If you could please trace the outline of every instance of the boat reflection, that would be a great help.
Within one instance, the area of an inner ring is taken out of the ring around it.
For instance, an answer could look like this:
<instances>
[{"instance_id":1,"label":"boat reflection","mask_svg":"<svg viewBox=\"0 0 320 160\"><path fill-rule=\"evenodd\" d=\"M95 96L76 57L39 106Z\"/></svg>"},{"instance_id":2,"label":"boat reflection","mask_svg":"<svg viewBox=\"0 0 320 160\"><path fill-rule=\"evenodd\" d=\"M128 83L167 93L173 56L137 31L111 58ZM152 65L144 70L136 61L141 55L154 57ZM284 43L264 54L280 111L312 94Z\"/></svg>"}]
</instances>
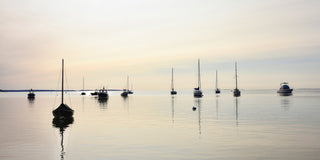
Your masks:
<instances>
[{"instance_id":1,"label":"boat reflection","mask_svg":"<svg viewBox=\"0 0 320 160\"><path fill-rule=\"evenodd\" d=\"M123 101L122 100L123 104L123 108L127 110L128 114L130 112L129 107L130 109L130 98L133 98L128 96L126 97L122 97Z\"/></svg>"},{"instance_id":2,"label":"boat reflection","mask_svg":"<svg viewBox=\"0 0 320 160\"><path fill-rule=\"evenodd\" d=\"M60 159L63 160L64 158L65 153L64 148L63 139L64 141L64 135L63 135L66 128L70 126L69 125L73 123L74 119L73 117L69 117L67 118L53 118L53 122L52 120L53 125L55 128L59 128L59 130L61 138L61 146Z\"/></svg>"},{"instance_id":3,"label":"boat reflection","mask_svg":"<svg viewBox=\"0 0 320 160\"><path fill-rule=\"evenodd\" d=\"M201 99L199 98L195 98L195 106L198 106L196 107L198 111L198 121L199 131L199 135L201 135Z\"/></svg>"},{"instance_id":4,"label":"boat reflection","mask_svg":"<svg viewBox=\"0 0 320 160\"><path fill-rule=\"evenodd\" d=\"M239 116L238 111L238 97L235 98L236 114L236 123L237 127L239 125L238 118L238 114Z\"/></svg>"},{"instance_id":5,"label":"boat reflection","mask_svg":"<svg viewBox=\"0 0 320 160\"><path fill-rule=\"evenodd\" d=\"M282 108L286 111L289 111L291 101L290 103L290 97L284 96L286 97L281 97L281 103L280 101L281 106L280 104L281 108Z\"/></svg>"},{"instance_id":6,"label":"boat reflection","mask_svg":"<svg viewBox=\"0 0 320 160\"><path fill-rule=\"evenodd\" d=\"M219 109L219 97L218 99L219 96L217 94L216 101L216 115L217 119L219 119L218 115Z\"/></svg>"},{"instance_id":7,"label":"boat reflection","mask_svg":"<svg viewBox=\"0 0 320 160\"><path fill-rule=\"evenodd\" d=\"M172 117L171 115L172 119L172 124L174 124L174 106L175 100L175 96L172 95L171 98L171 103Z\"/></svg>"},{"instance_id":8,"label":"boat reflection","mask_svg":"<svg viewBox=\"0 0 320 160\"><path fill-rule=\"evenodd\" d=\"M28 98L28 100L29 104L33 104L35 99L36 98Z\"/></svg>"},{"instance_id":9,"label":"boat reflection","mask_svg":"<svg viewBox=\"0 0 320 160\"><path fill-rule=\"evenodd\" d=\"M107 105L108 99L98 99L98 102L101 109L107 109Z\"/></svg>"}]
</instances>

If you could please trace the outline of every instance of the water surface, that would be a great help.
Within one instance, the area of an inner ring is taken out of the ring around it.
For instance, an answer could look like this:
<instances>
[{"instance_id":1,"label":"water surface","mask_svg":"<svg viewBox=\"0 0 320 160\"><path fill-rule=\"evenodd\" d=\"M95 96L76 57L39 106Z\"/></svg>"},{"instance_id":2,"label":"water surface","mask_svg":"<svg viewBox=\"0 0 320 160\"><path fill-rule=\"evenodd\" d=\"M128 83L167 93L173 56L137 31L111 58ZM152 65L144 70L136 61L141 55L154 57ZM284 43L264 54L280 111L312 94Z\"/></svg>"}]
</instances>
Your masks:
<instances>
[{"instance_id":1,"label":"water surface","mask_svg":"<svg viewBox=\"0 0 320 160\"><path fill-rule=\"evenodd\" d=\"M318 159L320 155L320 89L300 89L295 91L292 96L278 96L275 90L244 90L239 98L232 97L230 90L223 90L221 95L217 96L211 91L205 91L203 99L194 98L191 91L186 91L175 96L170 96L169 92L155 91L137 91L125 99L120 96L120 92L112 92L108 101L102 102L91 96L81 96L76 91L65 98L65 102L75 110L73 123L63 130L63 143L61 146L61 135L60 128L54 127L52 123L53 117L51 112L60 104L59 93L36 93L36 98L32 101L28 100L25 93L0 93L0 124L1 128L0 145L0 159L12 160L27 159L39 160L46 159L50 160L59 159L73 160L86 159L104 160L109 159L146 159L150 160L177 159L243 159L247 160L254 159ZM193 106L197 107L196 111L191 110Z\"/></svg>"}]
</instances>

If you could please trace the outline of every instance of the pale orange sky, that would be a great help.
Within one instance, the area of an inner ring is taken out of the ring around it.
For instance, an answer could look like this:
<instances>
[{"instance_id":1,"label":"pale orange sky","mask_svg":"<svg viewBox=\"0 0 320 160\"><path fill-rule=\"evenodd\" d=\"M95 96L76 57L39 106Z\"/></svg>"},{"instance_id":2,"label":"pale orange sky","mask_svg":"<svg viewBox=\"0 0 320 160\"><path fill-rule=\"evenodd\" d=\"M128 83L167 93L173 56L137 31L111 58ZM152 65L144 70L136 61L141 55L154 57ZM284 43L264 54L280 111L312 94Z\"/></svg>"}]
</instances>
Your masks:
<instances>
[{"instance_id":1,"label":"pale orange sky","mask_svg":"<svg viewBox=\"0 0 320 160\"><path fill-rule=\"evenodd\" d=\"M68 82L71 89L82 89L82 77L85 76L85 88L95 89L105 85L111 88L123 88L126 83L126 76L130 75L135 89L141 90L158 89L165 90L170 88L171 66L175 67L175 85L177 89L191 89L196 86L197 59L201 58L203 89L214 88L215 78L215 69L219 70L219 87L224 88L234 88L234 62L238 60L239 68L239 87L244 89L267 88L278 88L280 82L288 81L296 88L320 87L320 78L319 74L320 60L319 48L320 42L319 1L314 0L262 1L254 1L250 0L240 1L233 0L219 1L200 0L154 1L141 0L137 1L122 0L118 1L89 1L85 0L79 1L71 0L65 1L29 0L31 1L15 0L8 1L0 0L0 89L24 89L28 88L47 89L56 89L60 68L61 59L65 58Z\"/></svg>"}]
</instances>

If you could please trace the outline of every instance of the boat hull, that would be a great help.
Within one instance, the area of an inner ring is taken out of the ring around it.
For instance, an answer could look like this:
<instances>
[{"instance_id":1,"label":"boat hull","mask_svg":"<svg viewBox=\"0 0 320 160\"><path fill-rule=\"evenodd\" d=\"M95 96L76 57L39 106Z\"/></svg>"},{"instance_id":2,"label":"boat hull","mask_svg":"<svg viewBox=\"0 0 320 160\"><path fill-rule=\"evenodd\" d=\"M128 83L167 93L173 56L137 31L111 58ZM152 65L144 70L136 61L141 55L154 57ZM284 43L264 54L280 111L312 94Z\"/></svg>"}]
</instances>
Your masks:
<instances>
[{"instance_id":1,"label":"boat hull","mask_svg":"<svg viewBox=\"0 0 320 160\"><path fill-rule=\"evenodd\" d=\"M29 99L34 99L35 98L35 94L33 93L29 93L28 96Z\"/></svg>"},{"instance_id":2,"label":"boat hull","mask_svg":"<svg viewBox=\"0 0 320 160\"><path fill-rule=\"evenodd\" d=\"M170 94L172 95L176 95L178 93L175 91L171 91Z\"/></svg>"},{"instance_id":3,"label":"boat hull","mask_svg":"<svg viewBox=\"0 0 320 160\"><path fill-rule=\"evenodd\" d=\"M124 91L126 92L122 92L121 95L123 97L127 97L128 96L128 92Z\"/></svg>"},{"instance_id":4,"label":"boat hull","mask_svg":"<svg viewBox=\"0 0 320 160\"><path fill-rule=\"evenodd\" d=\"M200 90L196 90L195 92L194 90L194 97L202 97L203 95L201 91Z\"/></svg>"},{"instance_id":5,"label":"boat hull","mask_svg":"<svg viewBox=\"0 0 320 160\"><path fill-rule=\"evenodd\" d=\"M74 112L70 107L65 104L61 104L58 108L52 111L52 112L54 116L54 117L59 118L65 118L72 117Z\"/></svg>"},{"instance_id":6,"label":"boat hull","mask_svg":"<svg viewBox=\"0 0 320 160\"><path fill-rule=\"evenodd\" d=\"M241 95L241 93L239 89L234 89L233 94L234 97L240 97Z\"/></svg>"},{"instance_id":7,"label":"boat hull","mask_svg":"<svg viewBox=\"0 0 320 160\"><path fill-rule=\"evenodd\" d=\"M94 92L90 94L93 96L98 95L98 92Z\"/></svg>"},{"instance_id":8,"label":"boat hull","mask_svg":"<svg viewBox=\"0 0 320 160\"><path fill-rule=\"evenodd\" d=\"M288 96L292 95L292 93L293 89L280 89L276 92L280 95L283 96Z\"/></svg>"},{"instance_id":9,"label":"boat hull","mask_svg":"<svg viewBox=\"0 0 320 160\"><path fill-rule=\"evenodd\" d=\"M220 94L222 92L218 89L216 89L215 93L218 94Z\"/></svg>"},{"instance_id":10,"label":"boat hull","mask_svg":"<svg viewBox=\"0 0 320 160\"><path fill-rule=\"evenodd\" d=\"M108 98L108 94L106 93L99 93L98 95L98 99L101 100L107 100Z\"/></svg>"}]
</instances>

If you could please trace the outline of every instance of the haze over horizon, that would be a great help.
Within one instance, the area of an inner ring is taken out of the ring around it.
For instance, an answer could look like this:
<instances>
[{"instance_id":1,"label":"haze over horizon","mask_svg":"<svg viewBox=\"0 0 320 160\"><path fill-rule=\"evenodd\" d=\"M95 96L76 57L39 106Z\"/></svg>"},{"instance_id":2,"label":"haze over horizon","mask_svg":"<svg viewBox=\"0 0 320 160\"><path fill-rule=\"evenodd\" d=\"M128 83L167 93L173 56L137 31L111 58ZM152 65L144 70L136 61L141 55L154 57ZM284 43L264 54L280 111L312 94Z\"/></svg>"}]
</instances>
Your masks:
<instances>
[{"instance_id":1,"label":"haze over horizon","mask_svg":"<svg viewBox=\"0 0 320 160\"><path fill-rule=\"evenodd\" d=\"M242 1L230 0L225 1L219 0L173 0L156 1L140 0L136 1L124 0L115 1L101 0L88 1L84 0L53 1L49 0L13 0L9 1L0 0L0 89L57 89L58 80L61 67L61 58L65 59L66 72L69 85L69 89L81 89L83 76L85 80L85 89L95 89L104 86L115 89L125 88L126 82L126 75L130 76L134 90L170 90L171 68L175 67L175 87L177 91L196 87L197 77L197 59L201 59L201 69L202 89L215 88L215 70L219 71L219 87L223 89L235 87L234 71L234 62L238 61L239 83L239 89L278 89L281 82L288 81L292 88L320 88L320 56L319 52L320 46L320 1L314 0L257 1L247 0Z\"/></svg>"}]
</instances>

